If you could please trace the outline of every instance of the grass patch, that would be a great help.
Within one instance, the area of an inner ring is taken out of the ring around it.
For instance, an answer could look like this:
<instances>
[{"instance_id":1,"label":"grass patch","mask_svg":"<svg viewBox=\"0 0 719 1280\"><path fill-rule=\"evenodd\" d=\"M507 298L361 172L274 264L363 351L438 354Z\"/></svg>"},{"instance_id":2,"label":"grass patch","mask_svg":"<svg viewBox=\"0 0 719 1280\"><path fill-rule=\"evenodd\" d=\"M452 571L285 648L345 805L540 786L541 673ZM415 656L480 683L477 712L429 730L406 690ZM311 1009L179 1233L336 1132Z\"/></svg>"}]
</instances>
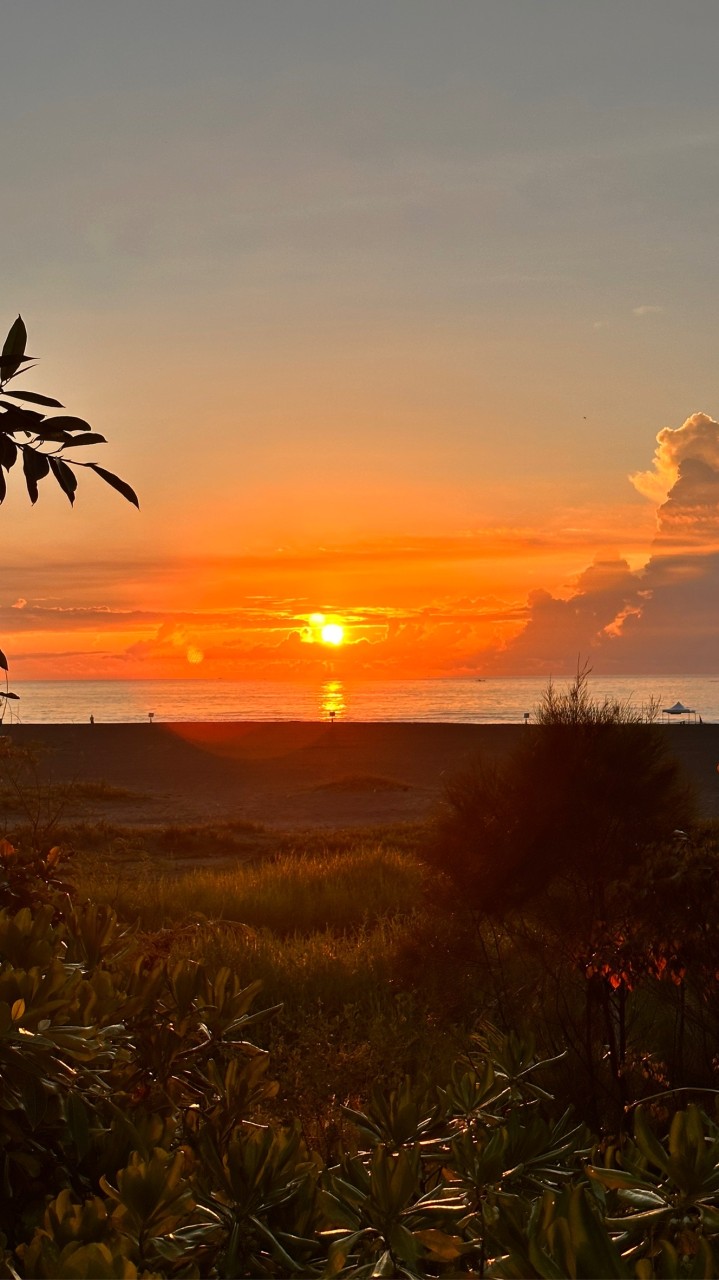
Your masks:
<instances>
[{"instance_id":1,"label":"grass patch","mask_svg":"<svg viewBox=\"0 0 719 1280\"><path fill-rule=\"evenodd\" d=\"M171 867L160 870L147 859L130 872L120 864L84 866L76 877L78 891L84 896L107 901L125 918L138 918L143 928L152 930L201 917L211 920L230 920L272 930L277 935L305 934L328 928L337 932L353 930L378 917L407 914L421 904L427 871L403 853L383 848L360 846L349 852L328 851L311 855L286 852L270 859L230 866Z\"/></svg>"},{"instance_id":2,"label":"grass patch","mask_svg":"<svg viewBox=\"0 0 719 1280\"><path fill-rule=\"evenodd\" d=\"M273 1073L281 1089L267 1116L286 1122L299 1119L309 1145L329 1156L340 1140L351 1144L352 1134L340 1105L360 1106L376 1081L393 1085L408 1072L439 1081L446 1077L478 1013L482 1012L476 967L467 967L444 929L440 939L430 906L437 898L438 877L412 855L424 828L406 825L385 829L379 838L375 830L295 833L247 832L244 839L265 842L265 854L229 866L205 861L189 867L179 851L191 852L193 842L209 835L209 829L172 829L152 835L152 853L146 833L104 827L105 857L96 838L93 852L79 855L73 867L79 896L111 903L122 916L138 920L148 956L204 961L212 970L227 965L246 983L259 979L263 984L257 1007L281 1005L279 1012L255 1029L256 1040L271 1052Z\"/></svg>"}]
</instances>

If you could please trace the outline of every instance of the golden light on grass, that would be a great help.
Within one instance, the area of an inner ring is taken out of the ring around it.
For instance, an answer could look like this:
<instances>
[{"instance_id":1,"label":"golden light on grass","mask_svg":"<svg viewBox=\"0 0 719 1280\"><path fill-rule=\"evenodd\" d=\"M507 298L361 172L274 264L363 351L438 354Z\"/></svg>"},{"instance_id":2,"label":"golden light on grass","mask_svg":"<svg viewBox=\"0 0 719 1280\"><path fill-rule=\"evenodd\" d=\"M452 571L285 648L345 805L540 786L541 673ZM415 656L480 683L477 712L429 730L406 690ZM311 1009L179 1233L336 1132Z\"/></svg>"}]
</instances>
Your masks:
<instances>
[{"instance_id":1,"label":"golden light on grass","mask_svg":"<svg viewBox=\"0 0 719 1280\"><path fill-rule=\"evenodd\" d=\"M339 623L326 623L321 630L321 636L322 642L329 645L338 646L342 644L344 639L344 629Z\"/></svg>"}]
</instances>

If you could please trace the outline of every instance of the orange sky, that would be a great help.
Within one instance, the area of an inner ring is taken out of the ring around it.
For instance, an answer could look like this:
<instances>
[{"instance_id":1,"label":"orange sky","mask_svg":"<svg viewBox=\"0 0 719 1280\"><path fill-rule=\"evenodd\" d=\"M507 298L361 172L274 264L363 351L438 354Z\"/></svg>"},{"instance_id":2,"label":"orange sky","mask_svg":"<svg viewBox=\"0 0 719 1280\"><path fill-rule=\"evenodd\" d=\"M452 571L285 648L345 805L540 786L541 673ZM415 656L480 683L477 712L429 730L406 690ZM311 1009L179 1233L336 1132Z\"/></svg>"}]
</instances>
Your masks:
<instances>
[{"instance_id":1,"label":"orange sky","mask_svg":"<svg viewBox=\"0 0 719 1280\"><path fill-rule=\"evenodd\" d=\"M645 560L652 526L644 507L629 507L613 540L604 523L592 530L585 513L565 512L562 529L489 528L448 535L387 536L341 543L289 547L247 555L221 553L124 562L117 557L81 570L61 559L11 568L4 584L17 592L3 616L5 642L17 678L256 678L261 676L311 678L329 671L358 677L466 674L481 669L484 655L504 646L526 624L528 591L549 584L567 595L581 569L600 547L605 556L626 555ZM308 619L319 610L344 626L344 644L327 647Z\"/></svg>"},{"instance_id":2,"label":"orange sky","mask_svg":"<svg viewBox=\"0 0 719 1280\"><path fill-rule=\"evenodd\" d=\"M85 472L73 512L47 479L32 510L16 467L1 512L0 640L14 678L310 678L332 670L355 676L573 672L580 648L601 671L712 670L711 628L716 628L716 421L689 415L716 412L716 139L719 126L714 66L719 10L700 4L691 23L671 0L634 0L631 6L497 0L445 9L434 0L363 0L362 5L211 0L213 16L186 0L87 6L86 0L37 0L4 13L4 45L13 51L0 82L2 190L4 324L22 311L39 364L22 384L57 397L109 439L95 457L138 490L139 513ZM303 631L313 611L342 618L347 643L331 651Z\"/></svg>"}]
</instances>

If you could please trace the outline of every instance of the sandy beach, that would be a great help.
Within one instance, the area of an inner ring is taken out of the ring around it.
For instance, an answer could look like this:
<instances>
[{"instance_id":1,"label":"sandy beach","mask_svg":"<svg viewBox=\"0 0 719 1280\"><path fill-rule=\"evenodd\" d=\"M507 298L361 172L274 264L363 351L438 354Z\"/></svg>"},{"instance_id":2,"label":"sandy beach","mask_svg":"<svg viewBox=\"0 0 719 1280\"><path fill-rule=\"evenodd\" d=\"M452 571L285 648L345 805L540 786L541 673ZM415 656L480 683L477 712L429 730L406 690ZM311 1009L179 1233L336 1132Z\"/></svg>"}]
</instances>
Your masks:
<instances>
[{"instance_id":1,"label":"sandy beach","mask_svg":"<svg viewBox=\"0 0 719 1280\"><path fill-rule=\"evenodd\" d=\"M425 820L440 803L446 778L479 756L492 760L503 757L529 728L519 725L474 725L406 723L213 722L209 723L5 726L1 732L17 745L38 745L42 780L56 783L105 784L87 788L77 803L84 817L138 825L244 820L280 830L369 826ZM665 727L671 749L695 785L703 816L719 817L719 725Z\"/></svg>"}]
</instances>

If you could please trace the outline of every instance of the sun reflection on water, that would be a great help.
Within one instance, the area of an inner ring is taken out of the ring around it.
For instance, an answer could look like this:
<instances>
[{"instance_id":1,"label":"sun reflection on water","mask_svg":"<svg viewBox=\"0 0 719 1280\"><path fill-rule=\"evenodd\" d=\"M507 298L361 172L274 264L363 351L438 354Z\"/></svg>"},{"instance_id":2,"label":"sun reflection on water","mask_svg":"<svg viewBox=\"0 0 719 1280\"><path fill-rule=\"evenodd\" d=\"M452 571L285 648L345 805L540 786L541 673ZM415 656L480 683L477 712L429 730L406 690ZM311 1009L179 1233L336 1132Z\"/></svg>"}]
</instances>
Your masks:
<instances>
[{"instance_id":1,"label":"sun reflection on water","mask_svg":"<svg viewBox=\"0 0 719 1280\"><path fill-rule=\"evenodd\" d=\"M345 693L343 683L338 680L328 680L321 687L320 705L322 718L332 720L340 718L346 710Z\"/></svg>"}]
</instances>

